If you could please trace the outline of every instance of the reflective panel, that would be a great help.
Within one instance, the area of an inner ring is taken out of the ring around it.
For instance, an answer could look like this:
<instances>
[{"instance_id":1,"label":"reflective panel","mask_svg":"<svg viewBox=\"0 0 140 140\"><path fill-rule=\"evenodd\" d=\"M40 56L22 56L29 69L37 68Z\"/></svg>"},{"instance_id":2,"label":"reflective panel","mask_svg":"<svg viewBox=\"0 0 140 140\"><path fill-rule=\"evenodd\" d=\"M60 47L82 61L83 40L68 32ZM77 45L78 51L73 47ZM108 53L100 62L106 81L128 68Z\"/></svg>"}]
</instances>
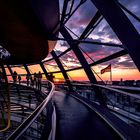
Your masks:
<instances>
[{"instance_id":1,"label":"reflective panel","mask_svg":"<svg viewBox=\"0 0 140 140\"><path fill-rule=\"evenodd\" d=\"M19 74L27 74L27 72L24 67L25 66L20 66L18 67L13 67L11 68L13 72L16 71L18 75Z\"/></svg>"},{"instance_id":2,"label":"reflective panel","mask_svg":"<svg viewBox=\"0 0 140 140\"><path fill-rule=\"evenodd\" d=\"M45 67L47 72L49 72L60 71L60 70L55 61L53 60L45 62L44 63L44 67Z\"/></svg>"},{"instance_id":3,"label":"reflective panel","mask_svg":"<svg viewBox=\"0 0 140 140\"><path fill-rule=\"evenodd\" d=\"M43 60L41 61L43 62L52 58L51 54L49 53L47 57Z\"/></svg>"},{"instance_id":4,"label":"reflective panel","mask_svg":"<svg viewBox=\"0 0 140 140\"><path fill-rule=\"evenodd\" d=\"M65 80L62 73L53 73L54 78L53 79L55 83L61 83L65 82Z\"/></svg>"},{"instance_id":5,"label":"reflective panel","mask_svg":"<svg viewBox=\"0 0 140 140\"><path fill-rule=\"evenodd\" d=\"M83 55L84 55L86 59L89 64L93 62L101 59L111 55L121 50L122 50L122 48L116 47L107 46L103 45L99 45L91 44L81 43L80 45L81 51L82 49Z\"/></svg>"},{"instance_id":6,"label":"reflective panel","mask_svg":"<svg viewBox=\"0 0 140 140\"><path fill-rule=\"evenodd\" d=\"M140 1L136 0L130 1L123 0L119 0L119 1L122 5L124 7L128 10L133 14L136 15L140 20L140 14L139 9ZM135 27L140 34L140 25L138 20L131 15L123 8L122 8L125 13L130 20L131 22Z\"/></svg>"},{"instance_id":7,"label":"reflective panel","mask_svg":"<svg viewBox=\"0 0 140 140\"><path fill-rule=\"evenodd\" d=\"M73 51L69 51L69 52L65 54L59 58L65 70L72 69L78 67L82 66L81 65L79 62L79 61Z\"/></svg>"},{"instance_id":8,"label":"reflective panel","mask_svg":"<svg viewBox=\"0 0 140 140\"><path fill-rule=\"evenodd\" d=\"M29 69L31 74L36 73L34 72L38 73L40 71L42 74L43 72L39 64L35 64L37 65L32 65L28 66Z\"/></svg>"},{"instance_id":9,"label":"reflective panel","mask_svg":"<svg viewBox=\"0 0 140 140\"><path fill-rule=\"evenodd\" d=\"M57 41L57 43L55 49L56 55L59 55L68 49L69 47L68 43L65 41Z\"/></svg>"},{"instance_id":10,"label":"reflective panel","mask_svg":"<svg viewBox=\"0 0 140 140\"><path fill-rule=\"evenodd\" d=\"M66 26L69 32L74 39L78 38L78 36L80 36L90 21L96 12L97 10L95 6L94 6L90 0L86 0L84 4L81 4L81 5L71 17L66 24ZM87 9L88 7L88 11Z\"/></svg>"},{"instance_id":11,"label":"reflective panel","mask_svg":"<svg viewBox=\"0 0 140 140\"><path fill-rule=\"evenodd\" d=\"M73 81L79 81L83 82L84 80L84 82L89 81L86 75L86 74L83 69L79 69L81 70L75 70L68 72L67 73L69 77L70 80Z\"/></svg>"},{"instance_id":12,"label":"reflective panel","mask_svg":"<svg viewBox=\"0 0 140 140\"><path fill-rule=\"evenodd\" d=\"M13 81L11 74L8 68L5 68L6 73L8 80L9 81Z\"/></svg>"},{"instance_id":13,"label":"reflective panel","mask_svg":"<svg viewBox=\"0 0 140 140\"><path fill-rule=\"evenodd\" d=\"M97 74L105 81L105 83L109 82L110 84L110 73L112 77L112 81L129 80L139 80L140 74L129 55L124 55L126 56L122 56L118 58L101 64L97 66L92 67L92 69L94 69ZM111 64L111 74L110 72L106 72L102 74L101 75L101 70L105 68L109 65ZM97 75L96 78L99 80L97 81L101 81Z\"/></svg>"}]
</instances>

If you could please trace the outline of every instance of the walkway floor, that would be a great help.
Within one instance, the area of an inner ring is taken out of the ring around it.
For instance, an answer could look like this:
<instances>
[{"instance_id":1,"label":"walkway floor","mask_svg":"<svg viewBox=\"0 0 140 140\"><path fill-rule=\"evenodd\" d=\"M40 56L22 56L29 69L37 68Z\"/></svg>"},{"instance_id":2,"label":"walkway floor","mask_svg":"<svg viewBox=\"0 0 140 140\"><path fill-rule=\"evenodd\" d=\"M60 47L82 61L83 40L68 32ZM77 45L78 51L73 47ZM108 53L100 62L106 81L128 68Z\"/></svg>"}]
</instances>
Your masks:
<instances>
[{"instance_id":1,"label":"walkway floor","mask_svg":"<svg viewBox=\"0 0 140 140\"><path fill-rule=\"evenodd\" d=\"M92 111L91 111L81 103L72 97L60 92L55 92L55 94L53 98L54 103L56 107L57 122L56 133L56 140L115 140L115 139L119 140L119 138L96 114Z\"/></svg>"}]
</instances>

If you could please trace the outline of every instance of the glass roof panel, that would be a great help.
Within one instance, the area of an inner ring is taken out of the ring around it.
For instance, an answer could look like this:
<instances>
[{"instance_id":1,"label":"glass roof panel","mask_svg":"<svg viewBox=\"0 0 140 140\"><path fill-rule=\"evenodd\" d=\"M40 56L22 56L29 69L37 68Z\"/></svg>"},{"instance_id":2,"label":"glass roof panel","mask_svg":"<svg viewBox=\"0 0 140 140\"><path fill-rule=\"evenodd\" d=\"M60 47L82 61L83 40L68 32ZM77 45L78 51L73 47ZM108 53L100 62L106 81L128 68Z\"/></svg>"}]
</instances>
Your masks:
<instances>
[{"instance_id":1,"label":"glass roof panel","mask_svg":"<svg viewBox=\"0 0 140 140\"><path fill-rule=\"evenodd\" d=\"M84 70L82 69L78 70L75 70L67 72L67 73L69 77L70 81L82 81L80 82L85 81L89 81Z\"/></svg>"},{"instance_id":2,"label":"glass roof panel","mask_svg":"<svg viewBox=\"0 0 140 140\"><path fill-rule=\"evenodd\" d=\"M66 24L66 27L69 27L67 28L71 30L68 30L69 32L72 36L72 37L76 39L77 37L72 33L74 33L78 36L82 35L81 34L84 30L92 18L96 12L97 10L95 6L94 6L90 0L87 0L84 4L80 6L68 21Z\"/></svg>"},{"instance_id":3,"label":"glass roof panel","mask_svg":"<svg viewBox=\"0 0 140 140\"><path fill-rule=\"evenodd\" d=\"M106 57L119 51L123 49L119 47L114 47L102 45L90 44L82 43L79 45L81 50L82 50L82 52L86 59L89 64L94 62L95 61L99 60ZM89 40L93 41L93 39L89 39ZM98 40L97 42L99 42Z\"/></svg>"},{"instance_id":4,"label":"glass roof panel","mask_svg":"<svg viewBox=\"0 0 140 140\"><path fill-rule=\"evenodd\" d=\"M140 7L139 9L140 1L138 0L128 0L130 1L126 0L119 0L120 3L131 12L134 14L140 19ZM140 34L140 21L137 20L133 17L126 11L123 9L123 10L131 22L137 30Z\"/></svg>"},{"instance_id":5,"label":"glass roof panel","mask_svg":"<svg viewBox=\"0 0 140 140\"><path fill-rule=\"evenodd\" d=\"M18 75L19 74L27 74L27 72L23 66L19 66L21 67L11 67L11 68L13 72L16 71Z\"/></svg>"},{"instance_id":6,"label":"glass roof panel","mask_svg":"<svg viewBox=\"0 0 140 140\"><path fill-rule=\"evenodd\" d=\"M72 50L70 51L66 54L64 54L64 55L60 57L60 60L65 70L72 69L78 67L82 66L81 65L79 62L79 61L73 51Z\"/></svg>"},{"instance_id":7,"label":"glass roof panel","mask_svg":"<svg viewBox=\"0 0 140 140\"><path fill-rule=\"evenodd\" d=\"M60 83L63 82L61 83L65 82L65 80L62 73L55 73L53 74L54 78L55 79L53 79L55 83Z\"/></svg>"},{"instance_id":8,"label":"glass roof panel","mask_svg":"<svg viewBox=\"0 0 140 140\"><path fill-rule=\"evenodd\" d=\"M34 64L36 65L32 65L28 66L29 69L31 74L34 74L35 72L38 73L40 71L42 74L43 72L39 64Z\"/></svg>"},{"instance_id":9,"label":"glass roof panel","mask_svg":"<svg viewBox=\"0 0 140 140\"><path fill-rule=\"evenodd\" d=\"M60 71L60 70L55 61L56 60L52 60L50 61L44 62L44 67L45 67L47 72L51 72Z\"/></svg>"},{"instance_id":10,"label":"glass roof panel","mask_svg":"<svg viewBox=\"0 0 140 140\"><path fill-rule=\"evenodd\" d=\"M59 55L69 48L69 46L67 42L65 41L57 41L57 43L54 50L55 50L57 56L58 55Z\"/></svg>"},{"instance_id":11,"label":"glass roof panel","mask_svg":"<svg viewBox=\"0 0 140 140\"><path fill-rule=\"evenodd\" d=\"M118 58L112 60L101 64L97 66L93 66L92 69L96 70L95 71L105 82L110 81L110 72L107 72L103 74L101 74L101 70L105 68L110 64L111 64L112 78L113 81L117 81L116 80L120 81L121 77L124 80L139 80L140 74L138 70L137 70L135 65L129 55L125 55L123 56L122 56ZM101 81L101 79L99 79L96 75L97 80Z\"/></svg>"}]
</instances>

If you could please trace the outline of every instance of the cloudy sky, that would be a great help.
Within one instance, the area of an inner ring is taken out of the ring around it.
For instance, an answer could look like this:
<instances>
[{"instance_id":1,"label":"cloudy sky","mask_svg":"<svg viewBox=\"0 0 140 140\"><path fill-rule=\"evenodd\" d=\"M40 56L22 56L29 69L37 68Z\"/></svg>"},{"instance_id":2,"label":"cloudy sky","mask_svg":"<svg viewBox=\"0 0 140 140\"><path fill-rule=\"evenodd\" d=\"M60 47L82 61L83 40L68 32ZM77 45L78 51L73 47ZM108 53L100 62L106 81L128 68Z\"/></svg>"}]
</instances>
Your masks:
<instances>
[{"instance_id":1,"label":"cloudy sky","mask_svg":"<svg viewBox=\"0 0 140 140\"><path fill-rule=\"evenodd\" d=\"M69 20L66 24L66 26L74 32L77 36L71 33L70 33L74 39L77 39L77 37L78 36L80 36L92 18L96 12L97 10L90 0L87 0L74 14ZM101 69L105 67L109 64L112 64L112 67L114 72L114 76L117 80L124 77L124 79L136 79L140 79L140 74L137 69L129 55L125 55L125 56L120 57L111 61L104 63L96 67L95 66L96 73L100 72ZM91 63L112 54L121 50L122 50L122 48L116 47L112 47L101 45L97 45L81 43L79 46L85 53L83 53L89 63ZM91 34L87 37L86 41L92 41L110 43L121 44L120 40L118 38L109 25L106 21L104 18ZM79 66L81 66L79 62L76 57L72 51L68 52L70 53L64 55L61 59L61 61L65 69L73 68ZM139 17L140 17L140 0L120 0L118 1L132 12ZM69 47L67 43L63 41L58 41L56 47L54 48L58 55ZM125 12L125 13L133 24L139 33L140 33L140 22L139 22L131 16ZM122 69L130 75L132 76L128 78L127 78L127 74L126 76L120 74L119 76L118 72ZM63 0L60 0L60 11L61 11L63 4ZM80 0L76 0L75 4L74 2L74 8L78 4ZM61 34L60 37L62 37Z\"/></svg>"}]
</instances>

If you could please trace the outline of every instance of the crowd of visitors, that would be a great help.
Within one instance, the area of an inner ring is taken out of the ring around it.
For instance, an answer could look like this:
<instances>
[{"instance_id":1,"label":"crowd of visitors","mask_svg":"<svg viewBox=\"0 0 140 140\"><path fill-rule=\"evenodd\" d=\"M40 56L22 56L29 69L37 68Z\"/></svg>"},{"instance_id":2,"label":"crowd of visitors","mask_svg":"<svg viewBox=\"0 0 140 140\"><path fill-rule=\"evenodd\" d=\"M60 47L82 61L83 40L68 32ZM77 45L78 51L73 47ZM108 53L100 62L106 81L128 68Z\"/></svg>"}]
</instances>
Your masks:
<instances>
[{"instance_id":1,"label":"crowd of visitors","mask_svg":"<svg viewBox=\"0 0 140 140\"><path fill-rule=\"evenodd\" d=\"M27 87L28 85L29 87L29 85L38 89L39 90L41 90L41 87L42 75L40 71L37 73L36 72L32 75L27 73L26 76ZM13 73L13 79L14 83L17 83L17 80L20 85L22 79L20 74L19 76L15 70Z\"/></svg>"},{"instance_id":2,"label":"crowd of visitors","mask_svg":"<svg viewBox=\"0 0 140 140\"><path fill-rule=\"evenodd\" d=\"M39 90L41 90L42 80L42 73L39 71L38 73L34 72L36 73L32 74L27 73L25 77L26 79L27 86L31 86L37 88ZM22 78L22 76L15 71L14 71L12 75L13 79L14 84L15 83L19 83L20 85ZM53 74L49 73L51 74L48 74L48 80L52 82L55 82L53 81L54 77ZM1 71L0 72L0 81L2 81L3 75Z\"/></svg>"},{"instance_id":3,"label":"crowd of visitors","mask_svg":"<svg viewBox=\"0 0 140 140\"><path fill-rule=\"evenodd\" d=\"M27 74L26 76L27 82L27 86L29 83L29 78L31 83L30 85L34 87L34 86L39 90L41 90L41 87L42 75L40 71L37 73L36 72L32 75L34 76L30 75Z\"/></svg>"}]
</instances>

